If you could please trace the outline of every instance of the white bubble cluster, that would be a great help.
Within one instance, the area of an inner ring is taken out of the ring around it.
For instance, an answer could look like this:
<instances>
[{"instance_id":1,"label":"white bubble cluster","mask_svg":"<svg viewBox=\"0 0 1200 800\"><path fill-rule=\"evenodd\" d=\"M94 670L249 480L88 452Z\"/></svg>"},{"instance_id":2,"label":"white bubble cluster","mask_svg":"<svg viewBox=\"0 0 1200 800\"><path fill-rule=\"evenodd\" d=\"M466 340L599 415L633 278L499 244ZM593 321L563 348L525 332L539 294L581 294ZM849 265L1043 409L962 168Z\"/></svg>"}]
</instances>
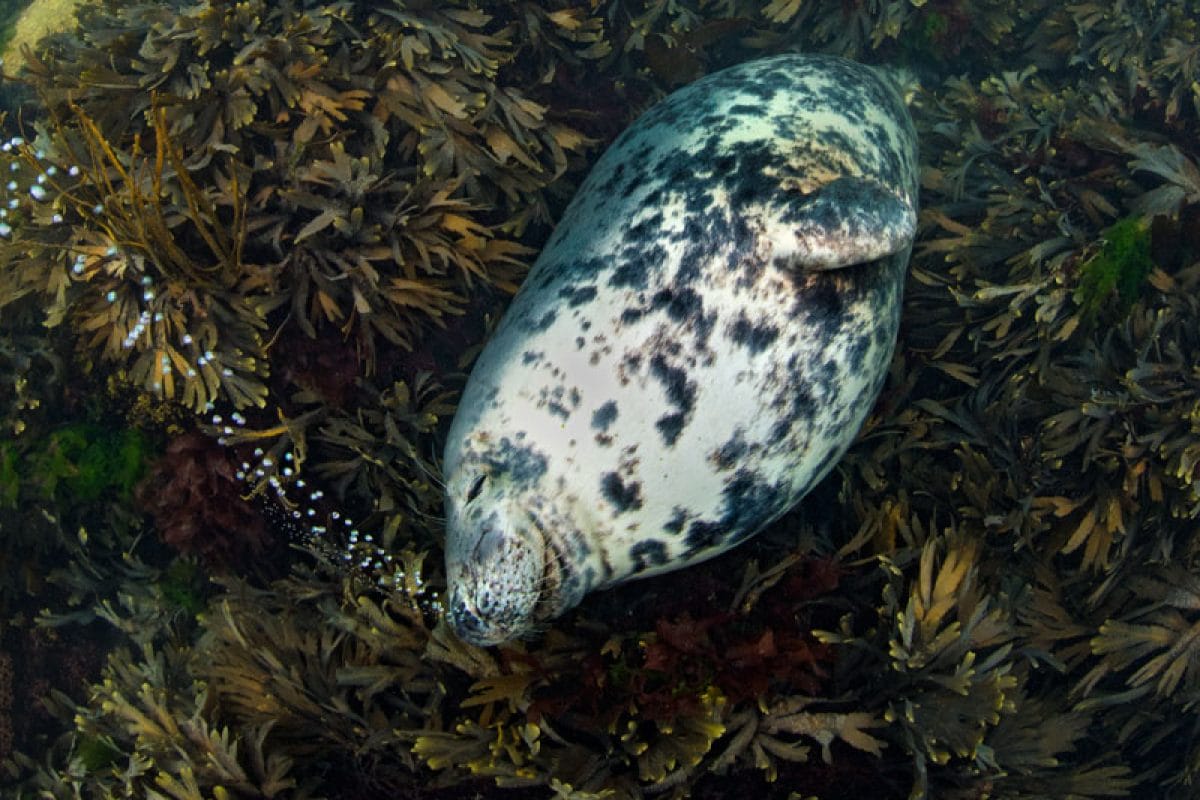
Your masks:
<instances>
[{"instance_id":1,"label":"white bubble cluster","mask_svg":"<svg viewBox=\"0 0 1200 800\"><path fill-rule=\"evenodd\" d=\"M237 466L236 479L245 482L251 495L261 493L267 501L276 505L280 512L277 521L283 522L293 540L321 551L351 569L367 576L381 588L388 590L404 589L409 586L403 563L388 552L370 531L364 530L351 518L332 506L331 501L323 490L310 486L300 475L296 453L281 442L269 451L258 445ZM213 412L209 418L209 430L221 445L235 446L255 436L256 432L249 429L244 415L236 411L226 415ZM420 585L417 590L418 600L428 613L441 614L441 600Z\"/></svg>"},{"instance_id":2,"label":"white bubble cluster","mask_svg":"<svg viewBox=\"0 0 1200 800\"><path fill-rule=\"evenodd\" d=\"M32 149L22 136L15 136L0 144L0 151L10 155L9 168L12 178L4 184L5 201L0 210L6 212L2 217L7 218L7 212L21 210L26 204L23 199L27 197L36 205L47 203L57 203L55 197L62 192L54 192L53 179L60 171L59 166L52 163L45 163L48 154L42 149ZM60 208L51 215L51 223L58 224L65 220ZM12 234L12 225L7 221L0 229L0 235L6 238ZM67 172L74 178L81 173L78 166L70 166Z\"/></svg>"},{"instance_id":3,"label":"white bubble cluster","mask_svg":"<svg viewBox=\"0 0 1200 800\"><path fill-rule=\"evenodd\" d=\"M179 392L179 376L196 383L182 391L186 394L199 386L201 399L237 378L237 369L253 369L253 361L238 351L213 353L217 333L205 333L206 342L193 342L191 335L176 332L182 325L171 285L155 285L150 263L115 240L104 242L107 208L87 170L56 155L51 149L17 136L0 143L0 151L7 155L9 174L0 179L0 239L11 239L27 228L83 221L77 228L66 229L67 239L51 237L63 250L70 279L93 286L101 303L117 306L106 318L129 327L118 331L120 345L134 359L132 369L138 373L137 381L149 390L175 398Z\"/></svg>"}]
</instances>

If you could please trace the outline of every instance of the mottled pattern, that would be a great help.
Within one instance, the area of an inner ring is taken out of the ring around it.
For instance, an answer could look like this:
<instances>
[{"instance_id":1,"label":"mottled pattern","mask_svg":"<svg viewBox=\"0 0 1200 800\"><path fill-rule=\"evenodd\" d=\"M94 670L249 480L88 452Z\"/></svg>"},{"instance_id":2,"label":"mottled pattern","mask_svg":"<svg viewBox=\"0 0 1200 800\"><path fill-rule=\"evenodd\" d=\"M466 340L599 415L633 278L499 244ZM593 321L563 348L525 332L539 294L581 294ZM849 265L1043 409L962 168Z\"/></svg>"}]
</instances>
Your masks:
<instances>
[{"instance_id":1,"label":"mottled pattern","mask_svg":"<svg viewBox=\"0 0 1200 800\"><path fill-rule=\"evenodd\" d=\"M589 590L707 559L752 535L796 503L840 458L860 428L884 380L898 328L902 286L915 226L917 185L915 136L906 109L893 88L867 67L837 58L791 55L751 62L710 76L669 96L618 138L581 187L472 373L446 446L449 619L463 638L485 645L522 635L578 602Z\"/></svg>"}]
</instances>

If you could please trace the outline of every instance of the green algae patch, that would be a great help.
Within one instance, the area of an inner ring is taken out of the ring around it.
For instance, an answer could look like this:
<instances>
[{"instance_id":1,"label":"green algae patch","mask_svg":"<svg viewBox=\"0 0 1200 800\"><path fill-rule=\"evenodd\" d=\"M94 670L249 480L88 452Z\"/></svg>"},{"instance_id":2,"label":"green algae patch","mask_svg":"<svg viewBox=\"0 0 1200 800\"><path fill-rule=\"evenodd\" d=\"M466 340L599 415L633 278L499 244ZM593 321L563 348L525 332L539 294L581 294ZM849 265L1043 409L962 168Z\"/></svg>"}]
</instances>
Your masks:
<instances>
[{"instance_id":1,"label":"green algae patch","mask_svg":"<svg viewBox=\"0 0 1200 800\"><path fill-rule=\"evenodd\" d=\"M144 473L147 459L147 443L143 434L132 429L110 430L91 423L76 423L55 431L48 436L42 446L29 455L28 475L46 497L54 497L60 490L73 501L92 502L108 496L128 498Z\"/></svg>"},{"instance_id":2,"label":"green algae patch","mask_svg":"<svg viewBox=\"0 0 1200 800\"><path fill-rule=\"evenodd\" d=\"M1151 256L1151 233L1149 224L1141 218L1129 217L1114 224L1103 234L1103 244L1099 251L1082 263L1079 274L1079 283L1074 296L1075 302L1090 316L1094 316L1109 299L1115 295L1119 313L1124 316L1131 308L1154 265Z\"/></svg>"},{"instance_id":3,"label":"green algae patch","mask_svg":"<svg viewBox=\"0 0 1200 800\"><path fill-rule=\"evenodd\" d=\"M15 509L19 492L19 474L17 470L17 456L14 448L7 444L2 444L0 448L0 508Z\"/></svg>"},{"instance_id":4,"label":"green algae patch","mask_svg":"<svg viewBox=\"0 0 1200 800\"><path fill-rule=\"evenodd\" d=\"M84 0L20 0L0 0L0 49L6 66L11 71L23 64L25 60L21 50L22 45L33 47L45 36L66 30L75 24L75 13Z\"/></svg>"}]
</instances>

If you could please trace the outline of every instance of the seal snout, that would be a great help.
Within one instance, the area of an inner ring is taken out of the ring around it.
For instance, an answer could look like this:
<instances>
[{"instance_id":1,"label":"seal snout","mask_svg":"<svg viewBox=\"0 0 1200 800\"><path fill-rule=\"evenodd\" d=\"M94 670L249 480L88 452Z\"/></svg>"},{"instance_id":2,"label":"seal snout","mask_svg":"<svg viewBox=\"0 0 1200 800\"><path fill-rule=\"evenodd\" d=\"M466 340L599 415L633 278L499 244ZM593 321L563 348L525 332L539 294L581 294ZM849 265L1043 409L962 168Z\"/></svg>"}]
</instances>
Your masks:
<instances>
[{"instance_id":1,"label":"seal snout","mask_svg":"<svg viewBox=\"0 0 1200 800\"><path fill-rule=\"evenodd\" d=\"M494 634L489 635L492 630L492 626L474 610L462 596L456 596L452 598L448 614L449 621L456 634L465 641L482 646L486 646L494 643Z\"/></svg>"},{"instance_id":2,"label":"seal snout","mask_svg":"<svg viewBox=\"0 0 1200 800\"><path fill-rule=\"evenodd\" d=\"M449 597L448 620L458 636L468 642L482 646L493 645L532 633L536 622L535 613L541 597L545 565L544 548L535 530L494 508L487 515L470 515L467 525L474 528L475 542L464 561L448 564Z\"/></svg>"}]
</instances>

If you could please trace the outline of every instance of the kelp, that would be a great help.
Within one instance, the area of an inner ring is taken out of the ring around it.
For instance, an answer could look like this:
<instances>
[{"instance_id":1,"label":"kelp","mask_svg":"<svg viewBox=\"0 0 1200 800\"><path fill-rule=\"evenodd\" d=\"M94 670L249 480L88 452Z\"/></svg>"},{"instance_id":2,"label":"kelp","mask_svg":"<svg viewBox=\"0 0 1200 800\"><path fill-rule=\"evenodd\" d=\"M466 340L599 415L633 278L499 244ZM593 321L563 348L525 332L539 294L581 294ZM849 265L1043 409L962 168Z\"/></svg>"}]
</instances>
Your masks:
<instances>
[{"instance_id":1,"label":"kelp","mask_svg":"<svg viewBox=\"0 0 1200 800\"><path fill-rule=\"evenodd\" d=\"M542 192L590 140L546 114L546 108L503 80L518 54L494 16L466 8L410 14L397 9L369 13L338 5L171 8L135 5L88 8L79 37L29 65L26 76L47 110L36 136L10 142L8 161L13 173L0 302L6 305L33 292L51 299L45 319L85 332L80 347L127 368L130 381L201 411L216 401L259 407L267 401L271 349L281 336L314 336L326 325L353 339L369 373L380 341L410 349L423 330L461 312L478 284L512 292L530 250L516 239L530 223L548 220Z\"/></svg>"}]
</instances>

